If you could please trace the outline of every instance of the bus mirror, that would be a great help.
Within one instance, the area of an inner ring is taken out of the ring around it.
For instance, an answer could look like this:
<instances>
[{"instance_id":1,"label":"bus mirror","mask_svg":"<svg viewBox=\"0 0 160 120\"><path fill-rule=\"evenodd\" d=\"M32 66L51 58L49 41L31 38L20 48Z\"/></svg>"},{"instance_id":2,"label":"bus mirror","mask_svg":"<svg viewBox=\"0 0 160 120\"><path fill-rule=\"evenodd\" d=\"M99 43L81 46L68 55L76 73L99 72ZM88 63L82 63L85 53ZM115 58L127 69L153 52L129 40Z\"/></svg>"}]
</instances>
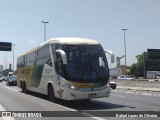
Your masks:
<instances>
[{"instance_id":1,"label":"bus mirror","mask_svg":"<svg viewBox=\"0 0 160 120\"><path fill-rule=\"evenodd\" d=\"M114 53L112 51L108 50L104 50L106 54L107 53L110 55L111 59L111 63L114 63L115 59Z\"/></svg>"},{"instance_id":2,"label":"bus mirror","mask_svg":"<svg viewBox=\"0 0 160 120\"><path fill-rule=\"evenodd\" d=\"M62 50L57 50L55 51L61 55L63 64L67 64L67 58L66 53Z\"/></svg>"}]
</instances>

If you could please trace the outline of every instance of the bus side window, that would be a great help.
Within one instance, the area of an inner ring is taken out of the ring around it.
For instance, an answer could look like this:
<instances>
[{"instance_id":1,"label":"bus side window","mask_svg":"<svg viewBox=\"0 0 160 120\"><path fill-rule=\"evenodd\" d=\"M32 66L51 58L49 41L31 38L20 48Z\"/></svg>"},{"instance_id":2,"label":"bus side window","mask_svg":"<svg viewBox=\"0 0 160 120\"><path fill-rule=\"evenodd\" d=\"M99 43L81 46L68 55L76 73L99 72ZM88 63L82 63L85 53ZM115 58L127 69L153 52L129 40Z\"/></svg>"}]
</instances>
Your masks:
<instances>
[{"instance_id":1,"label":"bus side window","mask_svg":"<svg viewBox=\"0 0 160 120\"><path fill-rule=\"evenodd\" d=\"M42 57L43 61L42 59L43 63L43 64L47 64L51 66L52 66L51 56L50 53L49 46L45 46L44 48L43 46L42 53Z\"/></svg>"},{"instance_id":2,"label":"bus side window","mask_svg":"<svg viewBox=\"0 0 160 120\"><path fill-rule=\"evenodd\" d=\"M56 69L57 73L63 77L64 75L63 68L63 64L61 55L58 53L56 53L56 59L57 57L55 64Z\"/></svg>"}]
</instances>

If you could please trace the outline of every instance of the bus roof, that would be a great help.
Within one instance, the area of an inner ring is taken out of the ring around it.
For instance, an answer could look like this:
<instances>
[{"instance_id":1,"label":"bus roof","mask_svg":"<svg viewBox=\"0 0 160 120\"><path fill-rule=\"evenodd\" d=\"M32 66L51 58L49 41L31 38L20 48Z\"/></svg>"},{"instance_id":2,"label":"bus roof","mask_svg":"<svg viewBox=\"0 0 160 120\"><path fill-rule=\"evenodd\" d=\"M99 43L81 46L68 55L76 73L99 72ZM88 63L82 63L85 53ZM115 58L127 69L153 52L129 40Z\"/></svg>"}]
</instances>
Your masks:
<instances>
[{"instance_id":1,"label":"bus roof","mask_svg":"<svg viewBox=\"0 0 160 120\"><path fill-rule=\"evenodd\" d=\"M54 43L68 44L98 44L100 43L94 40L83 38L79 38L69 37L67 38L52 38L45 42Z\"/></svg>"},{"instance_id":2,"label":"bus roof","mask_svg":"<svg viewBox=\"0 0 160 120\"><path fill-rule=\"evenodd\" d=\"M96 45L100 43L96 41L95 40L83 38L69 37L63 37L61 38L52 38L42 43L38 46L34 48L19 56L20 57L33 52L42 47L43 46L47 45L48 44L58 43L63 44L68 44L73 45L71 44L75 45L76 43L76 45L80 44L89 45L87 44Z\"/></svg>"}]
</instances>

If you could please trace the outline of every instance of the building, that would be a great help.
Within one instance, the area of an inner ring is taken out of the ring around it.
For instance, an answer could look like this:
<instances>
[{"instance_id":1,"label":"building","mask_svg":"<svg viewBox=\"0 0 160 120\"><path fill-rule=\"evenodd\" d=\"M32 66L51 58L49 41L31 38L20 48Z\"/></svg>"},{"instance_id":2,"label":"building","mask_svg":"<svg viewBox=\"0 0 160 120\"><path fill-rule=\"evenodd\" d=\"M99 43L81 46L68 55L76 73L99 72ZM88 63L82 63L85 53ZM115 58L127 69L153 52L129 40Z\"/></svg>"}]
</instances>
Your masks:
<instances>
[{"instance_id":1,"label":"building","mask_svg":"<svg viewBox=\"0 0 160 120\"><path fill-rule=\"evenodd\" d=\"M160 77L160 71L147 71L147 79L159 79Z\"/></svg>"},{"instance_id":2,"label":"building","mask_svg":"<svg viewBox=\"0 0 160 120\"><path fill-rule=\"evenodd\" d=\"M110 68L110 77L115 78L116 78L121 75L123 74L123 69L119 67L114 67L116 68Z\"/></svg>"}]
</instances>

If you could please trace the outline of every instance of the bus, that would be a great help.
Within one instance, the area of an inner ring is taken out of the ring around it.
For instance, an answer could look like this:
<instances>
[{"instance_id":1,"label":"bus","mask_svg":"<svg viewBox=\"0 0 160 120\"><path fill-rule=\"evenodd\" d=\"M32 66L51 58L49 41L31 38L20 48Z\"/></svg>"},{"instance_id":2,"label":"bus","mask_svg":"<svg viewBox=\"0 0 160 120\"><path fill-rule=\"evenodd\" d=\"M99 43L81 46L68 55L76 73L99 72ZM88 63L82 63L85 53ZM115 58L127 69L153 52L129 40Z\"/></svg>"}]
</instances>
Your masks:
<instances>
[{"instance_id":1,"label":"bus","mask_svg":"<svg viewBox=\"0 0 160 120\"><path fill-rule=\"evenodd\" d=\"M82 38L53 38L44 42L38 46L25 53L17 58L17 72L16 70L17 78L17 86L21 88L23 93L27 93L29 91L40 93L48 96L51 102L55 102L57 98L65 100L89 100L94 98L109 97L110 95L110 90L109 71L107 59L105 53L109 53L111 57L112 62L114 62L114 55L111 51L103 49L100 43L94 40Z\"/></svg>"}]
</instances>

